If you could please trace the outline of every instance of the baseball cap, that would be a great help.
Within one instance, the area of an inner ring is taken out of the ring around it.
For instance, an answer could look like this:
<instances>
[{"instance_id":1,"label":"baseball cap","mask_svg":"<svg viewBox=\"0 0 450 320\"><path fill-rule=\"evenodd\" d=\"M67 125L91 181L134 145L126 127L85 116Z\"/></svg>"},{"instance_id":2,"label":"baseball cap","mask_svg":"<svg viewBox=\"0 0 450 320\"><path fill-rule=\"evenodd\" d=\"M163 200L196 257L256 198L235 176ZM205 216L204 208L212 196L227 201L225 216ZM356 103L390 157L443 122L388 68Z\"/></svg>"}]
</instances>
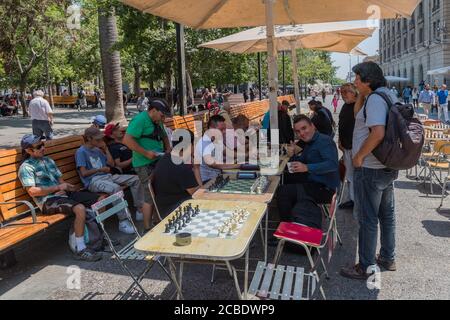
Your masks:
<instances>
[{"instance_id":1,"label":"baseball cap","mask_svg":"<svg viewBox=\"0 0 450 320\"><path fill-rule=\"evenodd\" d=\"M106 116L100 115L96 115L96 116L92 118L92 122L95 124L99 125L100 126L105 126L107 122L107 121L105 117Z\"/></svg>"},{"instance_id":2,"label":"baseball cap","mask_svg":"<svg viewBox=\"0 0 450 320\"><path fill-rule=\"evenodd\" d=\"M26 149L30 148L35 144L41 141L41 138L32 134L27 134L25 135L24 135L21 141L21 148L25 150Z\"/></svg>"},{"instance_id":3,"label":"baseball cap","mask_svg":"<svg viewBox=\"0 0 450 320\"><path fill-rule=\"evenodd\" d=\"M104 134L105 136L110 137L115 129L120 126L120 123L116 123L116 124L111 123L109 124L105 127Z\"/></svg>"},{"instance_id":4,"label":"baseball cap","mask_svg":"<svg viewBox=\"0 0 450 320\"><path fill-rule=\"evenodd\" d=\"M86 129L84 133L85 138L87 138L100 139L104 137L104 135L98 128L92 127L90 127Z\"/></svg>"},{"instance_id":5,"label":"baseball cap","mask_svg":"<svg viewBox=\"0 0 450 320\"><path fill-rule=\"evenodd\" d=\"M154 108L161 112L166 116L171 116L171 113L168 104L165 100L161 99L154 99L149 102L149 110L153 108Z\"/></svg>"}]
</instances>

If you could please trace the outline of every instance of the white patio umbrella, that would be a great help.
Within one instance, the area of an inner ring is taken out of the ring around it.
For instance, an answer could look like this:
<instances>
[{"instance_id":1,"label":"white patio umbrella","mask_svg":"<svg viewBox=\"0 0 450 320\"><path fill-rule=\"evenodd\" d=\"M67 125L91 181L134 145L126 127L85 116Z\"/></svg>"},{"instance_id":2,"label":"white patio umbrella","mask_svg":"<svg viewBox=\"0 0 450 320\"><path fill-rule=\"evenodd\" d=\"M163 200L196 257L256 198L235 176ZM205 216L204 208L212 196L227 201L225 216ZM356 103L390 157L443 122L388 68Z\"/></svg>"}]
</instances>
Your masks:
<instances>
[{"instance_id":1,"label":"white patio umbrella","mask_svg":"<svg viewBox=\"0 0 450 320\"><path fill-rule=\"evenodd\" d=\"M392 76L389 75L385 76L386 81L391 82L409 82L410 80L409 78L405 78L396 76Z\"/></svg>"},{"instance_id":2,"label":"white patio umbrella","mask_svg":"<svg viewBox=\"0 0 450 320\"><path fill-rule=\"evenodd\" d=\"M370 19L374 20L378 19L404 17L409 18L414 10L421 0L348 0L344 2L339 0L224 0L120 0L124 3L145 12L189 26L202 29L213 28L248 27L266 25L267 29L268 70L269 80L270 118L271 128L278 128L277 109L277 99L278 79L274 38L274 24L281 25L307 23L317 23L329 21L338 21Z\"/></svg>"},{"instance_id":3,"label":"white patio umbrella","mask_svg":"<svg viewBox=\"0 0 450 320\"><path fill-rule=\"evenodd\" d=\"M367 27L367 21L352 21L350 22L320 23L299 25L275 26L276 49L279 51L291 51L291 57L293 68L293 75L295 95L297 102L297 113L300 114L300 97L297 67L297 61L296 48L313 49L325 51L347 53L352 52L355 54L365 54L359 49L355 48L358 44L372 35L375 29ZM266 27L257 27L199 45L203 47L236 53L246 53L263 52L267 51L267 40Z\"/></svg>"},{"instance_id":4,"label":"white patio umbrella","mask_svg":"<svg viewBox=\"0 0 450 320\"><path fill-rule=\"evenodd\" d=\"M433 75L431 76L440 75L446 75L450 74L450 66L446 67L445 67L428 71L427 74L428 75Z\"/></svg>"}]
</instances>

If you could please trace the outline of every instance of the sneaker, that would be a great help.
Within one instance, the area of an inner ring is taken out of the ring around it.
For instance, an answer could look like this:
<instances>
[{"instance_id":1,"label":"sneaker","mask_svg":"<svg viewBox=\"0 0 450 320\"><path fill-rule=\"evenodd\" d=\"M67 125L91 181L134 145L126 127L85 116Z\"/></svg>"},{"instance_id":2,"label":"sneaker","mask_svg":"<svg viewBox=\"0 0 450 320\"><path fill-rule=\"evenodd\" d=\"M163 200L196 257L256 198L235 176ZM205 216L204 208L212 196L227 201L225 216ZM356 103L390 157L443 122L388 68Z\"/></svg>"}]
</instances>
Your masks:
<instances>
[{"instance_id":1,"label":"sneaker","mask_svg":"<svg viewBox=\"0 0 450 320\"><path fill-rule=\"evenodd\" d=\"M119 231L128 234L134 234L135 232L134 228L133 227L130 222L131 221L125 220L119 222Z\"/></svg>"},{"instance_id":2,"label":"sneaker","mask_svg":"<svg viewBox=\"0 0 450 320\"><path fill-rule=\"evenodd\" d=\"M79 252L75 253L74 254L75 259L80 260L91 262L93 262L98 261L102 259L102 257L101 253L98 253L87 248L85 248L85 249Z\"/></svg>"},{"instance_id":3,"label":"sneaker","mask_svg":"<svg viewBox=\"0 0 450 320\"><path fill-rule=\"evenodd\" d=\"M358 280L366 280L369 278L370 274L366 273L360 266L361 265L357 264L351 267L345 267L340 270L340 275L347 278Z\"/></svg>"},{"instance_id":4,"label":"sneaker","mask_svg":"<svg viewBox=\"0 0 450 320\"><path fill-rule=\"evenodd\" d=\"M143 221L144 217L143 213L139 211L136 211L136 221Z\"/></svg>"},{"instance_id":5,"label":"sneaker","mask_svg":"<svg viewBox=\"0 0 450 320\"><path fill-rule=\"evenodd\" d=\"M383 259L379 254L376 259L377 265L384 268L385 270L390 271L396 271L396 265L395 260L391 260L391 261Z\"/></svg>"}]
</instances>

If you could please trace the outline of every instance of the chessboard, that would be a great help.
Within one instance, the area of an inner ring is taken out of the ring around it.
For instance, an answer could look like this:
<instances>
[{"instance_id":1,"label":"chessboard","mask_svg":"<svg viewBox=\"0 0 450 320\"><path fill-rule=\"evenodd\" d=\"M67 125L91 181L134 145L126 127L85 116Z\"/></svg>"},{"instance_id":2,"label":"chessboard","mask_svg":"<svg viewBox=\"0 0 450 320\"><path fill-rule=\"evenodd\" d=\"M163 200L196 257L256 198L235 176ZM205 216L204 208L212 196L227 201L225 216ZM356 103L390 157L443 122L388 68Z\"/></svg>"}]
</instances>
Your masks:
<instances>
[{"instance_id":1,"label":"chessboard","mask_svg":"<svg viewBox=\"0 0 450 320\"><path fill-rule=\"evenodd\" d=\"M201 209L198 205L194 208L190 203L187 206L179 207L175 212L172 219L169 219L165 226L164 235L175 235L178 233L190 233L192 237L214 238L233 239L238 235L240 230L250 213L245 209L237 208L233 210L221 210Z\"/></svg>"},{"instance_id":2,"label":"chessboard","mask_svg":"<svg viewBox=\"0 0 450 320\"><path fill-rule=\"evenodd\" d=\"M267 189L270 183L266 176L260 176L255 179L232 179L228 176L219 175L212 184L208 187L207 192L214 193L244 194L263 194Z\"/></svg>"}]
</instances>

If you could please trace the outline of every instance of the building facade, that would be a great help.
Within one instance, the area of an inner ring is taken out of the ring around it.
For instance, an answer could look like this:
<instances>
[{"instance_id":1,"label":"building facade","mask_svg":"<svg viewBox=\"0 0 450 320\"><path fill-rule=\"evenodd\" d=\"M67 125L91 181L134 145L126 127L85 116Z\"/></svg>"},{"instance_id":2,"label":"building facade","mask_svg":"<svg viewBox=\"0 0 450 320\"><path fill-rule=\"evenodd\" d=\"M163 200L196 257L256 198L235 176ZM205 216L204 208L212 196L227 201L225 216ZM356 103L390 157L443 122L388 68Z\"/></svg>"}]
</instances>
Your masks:
<instances>
[{"instance_id":1,"label":"building facade","mask_svg":"<svg viewBox=\"0 0 450 320\"><path fill-rule=\"evenodd\" d=\"M386 76L387 75L409 78L411 85L416 86L422 81L432 84L446 83L450 80L450 76L435 76L433 77L426 75L429 70L450 66L450 0L423 0L418 6L410 19L399 18L399 19L382 20L380 23L380 48L379 50L381 66Z\"/></svg>"}]
</instances>

